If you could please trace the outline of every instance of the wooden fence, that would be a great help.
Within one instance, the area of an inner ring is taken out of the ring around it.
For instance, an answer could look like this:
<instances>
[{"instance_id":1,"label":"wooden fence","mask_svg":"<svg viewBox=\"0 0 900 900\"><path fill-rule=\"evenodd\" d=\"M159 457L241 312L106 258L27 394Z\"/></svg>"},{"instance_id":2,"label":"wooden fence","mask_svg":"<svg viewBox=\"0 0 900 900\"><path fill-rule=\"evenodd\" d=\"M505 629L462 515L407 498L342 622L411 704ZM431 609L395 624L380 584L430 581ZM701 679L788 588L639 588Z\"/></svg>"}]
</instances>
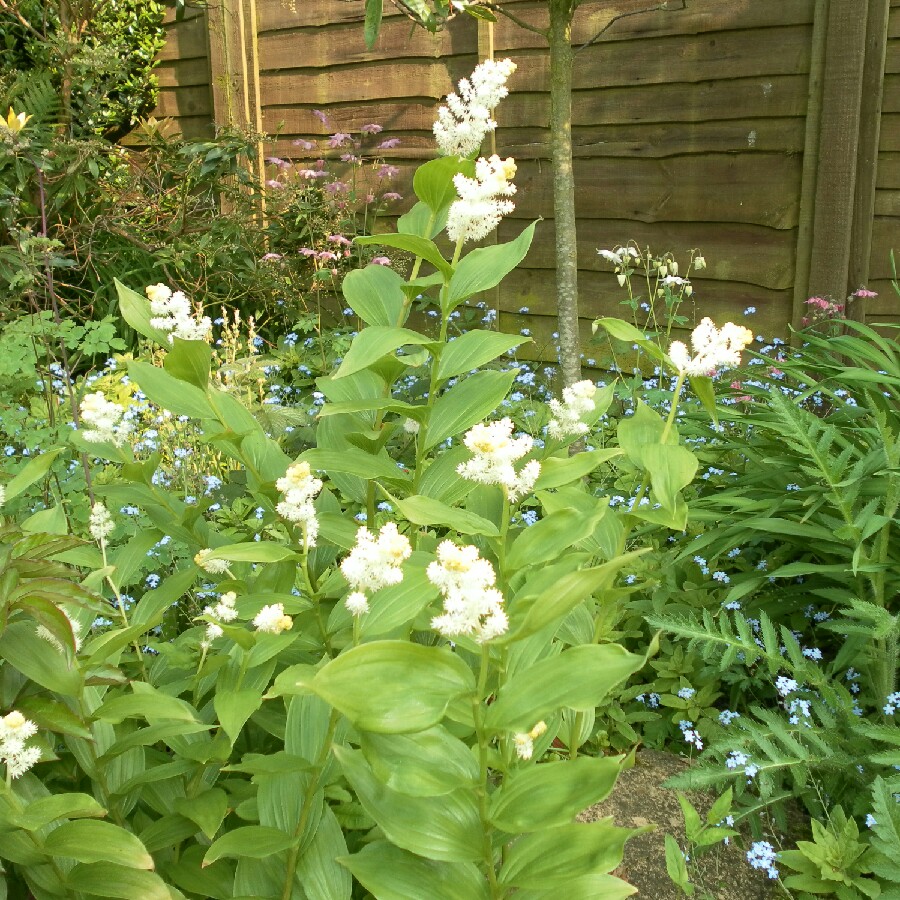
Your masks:
<instances>
[{"instance_id":1,"label":"wooden fence","mask_svg":"<svg viewBox=\"0 0 900 900\"><path fill-rule=\"evenodd\" d=\"M630 240L684 258L689 248L701 248L709 266L694 278L696 314L742 321L747 306L758 310L747 322L759 333L782 335L802 317L807 296L825 293L840 299L864 284L880 294L865 310L872 321L900 321L900 303L890 284L890 251L900 243L900 0L670 0L668 8L619 17L654 5L653 0L585 0L576 15L573 123L579 237L580 303L587 338L591 318L620 311L621 290L597 250ZM542 37L501 17L494 27L460 15L445 32L429 36L388 5L377 46L367 52L362 33L363 0L218 0L206 10L167 25L168 39L160 61L161 94L157 116L172 116L187 136L207 136L215 123L248 123L277 136L265 153L295 159L310 156L292 144L299 137L324 145L330 131L357 132L364 123L377 122L402 144L385 154L407 184L417 162L434 154L430 130L440 99L490 51L518 62L509 96L498 109L497 151L517 159L517 210L499 229L499 241L513 238L528 220L543 216L532 251L498 294L502 315L527 307L539 343L554 331L553 240L547 51ZM533 25L546 16L546 1L503 0L502 4ZM328 128L312 114L315 109L328 115Z\"/></svg>"}]
</instances>

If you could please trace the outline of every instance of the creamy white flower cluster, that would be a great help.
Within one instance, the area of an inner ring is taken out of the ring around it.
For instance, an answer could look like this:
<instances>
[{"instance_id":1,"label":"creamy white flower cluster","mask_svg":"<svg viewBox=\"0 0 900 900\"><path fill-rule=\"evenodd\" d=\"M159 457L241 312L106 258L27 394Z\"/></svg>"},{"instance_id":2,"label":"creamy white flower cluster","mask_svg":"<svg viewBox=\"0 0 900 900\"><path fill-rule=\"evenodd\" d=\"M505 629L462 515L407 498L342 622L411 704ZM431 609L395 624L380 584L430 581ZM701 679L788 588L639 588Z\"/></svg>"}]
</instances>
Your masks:
<instances>
[{"instance_id":1,"label":"creamy white flower cluster","mask_svg":"<svg viewBox=\"0 0 900 900\"><path fill-rule=\"evenodd\" d=\"M173 344L175 337L185 340L205 340L213 327L210 317L195 315L190 301L182 291L173 291L166 285L159 283L145 288L146 295L150 301L151 312L155 315L150 320L150 325L157 329L168 332L168 341Z\"/></svg>"},{"instance_id":2,"label":"creamy white flower cluster","mask_svg":"<svg viewBox=\"0 0 900 900\"><path fill-rule=\"evenodd\" d=\"M514 501L530 491L540 473L540 463L535 460L527 462L518 473L513 464L532 449L533 439L526 435L512 439L513 423L508 417L498 421L477 424L465 434L464 444L473 454L472 459L458 465L457 471L463 478L484 484L496 484L504 488L510 501Z\"/></svg>"},{"instance_id":3,"label":"creamy white flower cluster","mask_svg":"<svg viewBox=\"0 0 900 900\"><path fill-rule=\"evenodd\" d=\"M548 731L545 721L539 721L530 732L524 733L518 733L514 735L514 743L517 755L522 759L527 760L532 757L534 749L534 741Z\"/></svg>"},{"instance_id":4,"label":"creamy white flower cluster","mask_svg":"<svg viewBox=\"0 0 900 900\"><path fill-rule=\"evenodd\" d=\"M512 181L516 171L516 165L512 157L502 161L496 154L487 159L477 159L475 179L459 174L453 177L459 199L452 203L449 211L446 230L451 241L478 241L490 234L499 224L503 216L512 212L515 208L512 200L504 199L515 194L516 188Z\"/></svg>"},{"instance_id":5,"label":"creamy white flower cluster","mask_svg":"<svg viewBox=\"0 0 900 900\"><path fill-rule=\"evenodd\" d=\"M201 647L208 648L216 638L221 637L224 632L219 623L228 623L235 620L238 614L235 605L237 598L235 592L226 592L221 595L215 606L208 605L203 609L202 614L214 620L207 623L206 635L201 643Z\"/></svg>"},{"instance_id":6,"label":"creamy white flower cluster","mask_svg":"<svg viewBox=\"0 0 900 900\"><path fill-rule=\"evenodd\" d=\"M283 500L277 504L276 510L282 517L303 527L306 537L307 547L315 546L318 529L318 522L313 501L323 487L323 481L312 476L310 465L305 460L289 466L285 475L276 481L276 486L283 495Z\"/></svg>"},{"instance_id":7,"label":"creamy white flower cluster","mask_svg":"<svg viewBox=\"0 0 900 900\"><path fill-rule=\"evenodd\" d=\"M90 443L111 443L118 447L124 443L131 429L131 423L124 419L125 409L116 403L107 400L102 392L98 391L84 396L79 408L83 438Z\"/></svg>"},{"instance_id":8,"label":"creamy white flower cluster","mask_svg":"<svg viewBox=\"0 0 900 900\"><path fill-rule=\"evenodd\" d=\"M201 550L194 556L194 562L205 571L211 574L223 574L227 572L228 568L228 561L223 559L216 559L210 558L215 551L209 547Z\"/></svg>"},{"instance_id":9,"label":"creamy white flower cluster","mask_svg":"<svg viewBox=\"0 0 900 900\"><path fill-rule=\"evenodd\" d=\"M285 614L283 603L277 603L264 606L254 618L252 623L258 631L267 633L278 634L291 629L293 622L291 617Z\"/></svg>"},{"instance_id":10,"label":"creamy white flower cluster","mask_svg":"<svg viewBox=\"0 0 900 900\"><path fill-rule=\"evenodd\" d=\"M470 545L460 547L446 539L437 548L437 560L429 564L426 575L443 595L443 614L432 619L432 627L441 634L450 638L462 635L472 636L477 643L483 643L508 631L508 620L503 607L504 599L500 591L495 588L496 575L490 562L481 558L477 547Z\"/></svg>"},{"instance_id":11,"label":"creamy white flower cluster","mask_svg":"<svg viewBox=\"0 0 900 900\"><path fill-rule=\"evenodd\" d=\"M90 514L89 525L90 534L99 544L103 544L115 528L115 524L107 508L100 502L94 503Z\"/></svg>"},{"instance_id":12,"label":"creamy white flower cluster","mask_svg":"<svg viewBox=\"0 0 900 900\"><path fill-rule=\"evenodd\" d=\"M740 365L742 351L753 341L753 332L745 327L728 322L719 330L709 317L705 317L692 333L691 342L694 353L693 357L686 345L680 341L673 341L670 345L668 355L678 371L689 376L708 376L714 374L717 369L725 366L732 367Z\"/></svg>"},{"instance_id":13,"label":"creamy white flower cluster","mask_svg":"<svg viewBox=\"0 0 900 900\"><path fill-rule=\"evenodd\" d=\"M0 718L0 760L6 767L8 777L12 779L18 778L30 769L40 760L41 752L38 747L26 747L26 741L38 732L35 723L25 718L20 712L14 710Z\"/></svg>"},{"instance_id":14,"label":"creamy white flower cluster","mask_svg":"<svg viewBox=\"0 0 900 900\"><path fill-rule=\"evenodd\" d=\"M563 389L562 402L553 397L548 404L553 416L548 426L548 433L552 438L559 439L574 435L579 436L588 433L589 427L580 419L585 415L595 409L594 397L596 393L596 385L591 380L583 380Z\"/></svg>"},{"instance_id":15,"label":"creamy white flower cluster","mask_svg":"<svg viewBox=\"0 0 900 900\"><path fill-rule=\"evenodd\" d=\"M458 93L448 94L445 105L438 109L438 119L433 128L439 149L446 156L469 157L479 149L486 134L496 128L497 124L492 117L492 111L502 99L508 95L506 81L516 69L515 63L508 59L497 61L489 59L477 65L470 79L463 79L459 82Z\"/></svg>"},{"instance_id":16,"label":"creamy white flower cluster","mask_svg":"<svg viewBox=\"0 0 900 900\"><path fill-rule=\"evenodd\" d=\"M0 484L0 507L2 507L6 500L6 488Z\"/></svg>"},{"instance_id":17,"label":"creamy white flower cluster","mask_svg":"<svg viewBox=\"0 0 900 900\"><path fill-rule=\"evenodd\" d=\"M357 543L339 567L352 590L344 602L354 617L369 611L368 595L388 586L399 584L403 580L402 564L411 554L412 550L408 538L399 532L396 523L384 524L376 537L364 526L357 531Z\"/></svg>"}]
</instances>

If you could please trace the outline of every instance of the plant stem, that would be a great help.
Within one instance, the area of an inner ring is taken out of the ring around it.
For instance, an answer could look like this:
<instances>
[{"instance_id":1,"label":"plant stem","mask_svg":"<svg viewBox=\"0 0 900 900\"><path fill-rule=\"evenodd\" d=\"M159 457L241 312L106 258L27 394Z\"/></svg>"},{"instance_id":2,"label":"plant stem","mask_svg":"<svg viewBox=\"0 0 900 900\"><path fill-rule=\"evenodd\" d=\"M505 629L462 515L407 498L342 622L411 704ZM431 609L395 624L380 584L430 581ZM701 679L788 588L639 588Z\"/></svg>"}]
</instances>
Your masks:
<instances>
[{"instance_id":1,"label":"plant stem","mask_svg":"<svg viewBox=\"0 0 900 900\"><path fill-rule=\"evenodd\" d=\"M290 900L293 892L293 883L300 854L299 844L310 816L313 800L322 778L340 715L337 710L332 709L327 732L318 756L314 763L315 773L312 777L304 795L301 815L294 833L295 844L288 855L284 888L282 894L282 900Z\"/></svg>"},{"instance_id":2,"label":"plant stem","mask_svg":"<svg viewBox=\"0 0 900 900\"><path fill-rule=\"evenodd\" d=\"M489 817L487 784L489 776L488 759L489 739L484 727L484 706L483 699L485 694L490 663L490 651L487 645L482 645L480 666L476 691L473 697L473 716L478 743L480 779L475 789L481 822L483 846L483 860L490 887L490 898L501 898L504 894L497 881L495 869L493 847Z\"/></svg>"}]
</instances>

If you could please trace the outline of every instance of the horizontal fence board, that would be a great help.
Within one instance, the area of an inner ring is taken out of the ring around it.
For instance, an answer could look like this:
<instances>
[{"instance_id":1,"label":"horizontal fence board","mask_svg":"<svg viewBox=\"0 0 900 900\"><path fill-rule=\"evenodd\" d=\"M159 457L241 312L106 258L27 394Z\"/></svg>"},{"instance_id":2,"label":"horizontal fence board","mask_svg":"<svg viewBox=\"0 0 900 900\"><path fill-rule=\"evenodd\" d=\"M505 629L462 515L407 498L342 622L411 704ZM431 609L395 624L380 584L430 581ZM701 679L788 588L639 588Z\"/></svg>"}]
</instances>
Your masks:
<instances>
[{"instance_id":1,"label":"horizontal fence board","mask_svg":"<svg viewBox=\"0 0 900 900\"><path fill-rule=\"evenodd\" d=\"M205 85L161 89L155 114L157 118L170 117L176 118L206 115L212 118L212 102L209 87Z\"/></svg>"},{"instance_id":2,"label":"horizontal fence board","mask_svg":"<svg viewBox=\"0 0 900 900\"><path fill-rule=\"evenodd\" d=\"M161 61L208 57L208 28L205 14L197 14L178 22L172 22L165 26L165 43L158 56Z\"/></svg>"},{"instance_id":3,"label":"horizontal fence board","mask_svg":"<svg viewBox=\"0 0 900 900\"><path fill-rule=\"evenodd\" d=\"M798 223L800 160L797 156L769 154L686 156L662 160L633 159L625 161L612 159L576 160L574 166L576 182L576 213L579 217L629 219L643 222L670 221L743 222L778 228L793 228ZM552 215L552 188L549 167L525 160L517 173L518 197L516 217Z\"/></svg>"},{"instance_id":4,"label":"horizontal fence board","mask_svg":"<svg viewBox=\"0 0 900 900\"><path fill-rule=\"evenodd\" d=\"M613 265L597 253L600 248L611 249L626 242L634 243L642 250L649 249L657 255L672 251L684 275L692 249L700 250L708 266L691 276L706 280L738 281L778 290L789 289L793 283L795 260L796 231L783 231L751 225L692 223L668 223L648 224L627 220L583 219L578 222L578 263L581 270L606 273L614 284ZM532 247L522 264L523 268L553 269L555 262L555 231L552 219L538 223ZM520 231L523 223L504 219L497 234L500 241L511 241Z\"/></svg>"},{"instance_id":5,"label":"horizontal fence board","mask_svg":"<svg viewBox=\"0 0 900 900\"><path fill-rule=\"evenodd\" d=\"M888 39L887 46L885 68L885 73L894 74L900 74L900 38Z\"/></svg>"},{"instance_id":6,"label":"horizontal fence board","mask_svg":"<svg viewBox=\"0 0 900 900\"><path fill-rule=\"evenodd\" d=\"M573 135L573 157L662 157L696 153L715 153L749 151L766 152L776 151L803 152L806 122L801 118L772 118L705 122L609 125L605 126L574 126ZM526 128L501 127L497 134L498 152L520 158L551 158L550 129L536 127Z\"/></svg>"},{"instance_id":7,"label":"horizontal fence board","mask_svg":"<svg viewBox=\"0 0 900 900\"><path fill-rule=\"evenodd\" d=\"M889 153L881 152L878 156L876 179L876 187L879 189L900 189L900 153Z\"/></svg>"},{"instance_id":8,"label":"horizontal fence board","mask_svg":"<svg viewBox=\"0 0 900 900\"><path fill-rule=\"evenodd\" d=\"M900 113L900 75L885 74L884 81L883 102L882 109L883 113Z\"/></svg>"},{"instance_id":9,"label":"horizontal fence board","mask_svg":"<svg viewBox=\"0 0 900 900\"><path fill-rule=\"evenodd\" d=\"M874 280L890 278L892 274L891 269L890 256L892 249L899 268L900 266L900 232L896 218L876 215L873 225L872 246L870 262L870 279Z\"/></svg>"},{"instance_id":10,"label":"horizontal fence board","mask_svg":"<svg viewBox=\"0 0 900 900\"><path fill-rule=\"evenodd\" d=\"M883 112L881 118L881 127L879 139L879 150L882 152L891 152L900 153L900 114L893 114Z\"/></svg>"},{"instance_id":11,"label":"horizontal fence board","mask_svg":"<svg viewBox=\"0 0 900 900\"><path fill-rule=\"evenodd\" d=\"M900 300L889 279L870 280L867 287L879 295L875 298L868 298L867 303L867 319L871 320L874 316L892 316L900 319Z\"/></svg>"},{"instance_id":12,"label":"horizontal fence board","mask_svg":"<svg viewBox=\"0 0 900 900\"><path fill-rule=\"evenodd\" d=\"M896 217L900 218L900 190L876 190L875 199L875 216ZM900 227L900 221L896 224Z\"/></svg>"},{"instance_id":13,"label":"horizontal fence board","mask_svg":"<svg viewBox=\"0 0 900 900\"><path fill-rule=\"evenodd\" d=\"M806 123L800 117L718 122L684 123L665 123L646 125L576 126L573 130L573 157L578 158L613 157L645 157L656 158L694 153L757 152L803 152ZM549 159L551 154L549 130L544 128L504 128L496 132L498 153L518 159ZM403 141L398 149L379 152L390 157L402 153L405 157L427 159L437 155L435 140L430 130L413 132L390 129L365 145L373 149L385 138L398 137ZM298 148L293 141L299 138L315 141L322 152L327 150L327 140L308 131L294 132L287 130L286 121L280 129L275 151L278 156L297 159L314 157L315 153ZM358 131L365 116L361 115L349 124L342 119L333 123L336 130ZM311 111L304 111L305 118L312 118Z\"/></svg>"},{"instance_id":14,"label":"horizontal fence board","mask_svg":"<svg viewBox=\"0 0 900 900\"><path fill-rule=\"evenodd\" d=\"M760 53L758 32L740 31L648 39L637 43L602 43L586 48L577 55L573 76L575 89L615 86L704 81L717 79L807 73L809 66L810 26L766 29L765 54ZM401 59L408 61L477 53L477 34L474 21L469 29L455 28L433 36L419 29L412 32L404 22L393 23L385 31L382 47L369 52L357 47L352 35L334 34L333 30L264 34L260 41L261 70L267 74L315 73L321 76L324 70L355 69L362 63L372 64ZM511 91L549 91L548 50L539 48L513 54L520 67L510 80ZM335 41L343 39L343 52L338 56L334 53Z\"/></svg>"},{"instance_id":15,"label":"horizontal fence board","mask_svg":"<svg viewBox=\"0 0 900 900\"><path fill-rule=\"evenodd\" d=\"M682 306L683 313L698 321L708 314L719 324L725 321L744 322L754 330L778 328L778 334L783 332L790 317L792 291L775 291L739 282L705 281L697 278L693 297ZM517 269L504 280L500 292L500 309L515 312L524 306L529 309L528 317L537 315L556 316L556 299L552 271ZM590 319L602 316L630 317L630 310L620 304L628 295L613 278L579 272L579 315ZM758 311L752 316L743 316L744 310L753 306Z\"/></svg>"},{"instance_id":16,"label":"horizontal fence board","mask_svg":"<svg viewBox=\"0 0 900 900\"><path fill-rule=\"evenodd\" d=\"M685 10L655 11L622 19L613 24L605 36L618 39L680 30L695 32L720 30L724 28L753 28L770 26L774 24L799 24L812 22L814 0L734 0L725 5L717 0L690 0ZM259 5L260 30L264 32L291 28L328 26L343 23L356 23L362 32L365 5L363 0L296 0L293 4L271 1ZM617 14L645 9L649 5L646 0L586 0L576 14L574 40L578 43L589 41ZM535 24L540 23L541 9L533 3L510 3L504 0L503 4L521 18ZM526 41L540 39L510 22L506 27ZM397 18L409 23L389 2L384 4L385 19ZM506 19L499 15L498 32ZM468 17L459 15L457 21Z\"/></svg>"},{"instance_id":17,"label":"horizontal fence board","mask_svg":"<svg viewBox=\"0 0 900 900\"><path fill-rule=\"evenodd\" d=\"M163 88L173 88L202 85L210 86L210 69L208 57L204 56L190 59L180 59L165 61L155 69L159 84Z\"/></svg>"}]
</instances>

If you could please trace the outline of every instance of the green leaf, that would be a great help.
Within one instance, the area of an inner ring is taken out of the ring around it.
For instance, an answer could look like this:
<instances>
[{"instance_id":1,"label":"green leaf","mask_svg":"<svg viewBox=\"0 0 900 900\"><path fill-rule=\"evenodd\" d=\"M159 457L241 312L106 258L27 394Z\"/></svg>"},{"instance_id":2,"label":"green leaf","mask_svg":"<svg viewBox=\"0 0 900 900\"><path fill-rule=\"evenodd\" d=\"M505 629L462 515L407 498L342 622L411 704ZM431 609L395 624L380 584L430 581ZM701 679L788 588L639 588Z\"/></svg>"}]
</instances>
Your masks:
<instances>
[{"instance_id":1,"label":"green leaf","mask_svg":"<svg viewBox=\"0 0 900 900\"><path fill-rule=\"evenodd\" d=\"M413 796L438 797L463 787L472 787L480 777L475 757L467 745L452 735L444 726L437 726L412 734L386 735L363 733L360 746L376 778L388 788Z\"/></svg>"},{"instance_id":2,"label":"green leaf","mask_svg":"<svg viewBox=\"0 0 900 900\"><path fill-rule=\"evenodd\" d=\"M637 454L640 464L650 475L652 490L652 497L670 512L674 512L680 491L691 483L699 465L698 460L691 451L679 445L662 444L648 445L641 446Z\"/></svg>"},{"instance_id":3,"label":"green leaf","mask_svg":"<svg viewBox=\"0 0 900 900\"><path fill-rule=\"evenodd\" d=\"M458 435L484 419L498 407L507 394L518 372L515 368L506 372L494 371L482 371L466 378L438 397L431 411L424 449L430 449L450 437Z\"/></svg>"},{"instance_id":4,"label":"green leaf","mask_svg":"<svg viewBox=\"0 0 900 900\"><path fill-rule=\"evenodd\" d=\"M705 409L712 419L714 424L718 425L718 415L716 405L716 400L713 379L707 376L691 376L689 380L692 390L698 398Z\"/></svg>"},{"instance_id":5,"label":"green leaf","mask_svg":"<svg viewBox=\"0 0 900 900\"><path fill-rule=\"evenodd\" d=\"M185 701L162 692L145 683L136 681L132 683L133 693L108 697L94 712L94 717L113 724L117 724L128 718L144 718L151 722L155 720L172 720L197 723L196 711Z\"/></svg>"},{"instance_id":6,"label":"green leaf","mask_svg":"<svg viewBox=\"0 0 900 900\"><path fill-rule=\"evenodd\" d=\"M427 897L443 900L487 900L490 896L485 878L474 863L448 863L425 859L394 846L386 841L377 841L363 846L360 852L337 860L346 867L364 887L379 900L422 900Z\"/></svg>"},{"instance_id":7,"label":"green leaf","mask_svg":"<svg viewBox=\"0 0 900 900\"><path fill-rule=\"evenodd\" d=\"M398 218L396 225L398 233L411 234L433 240L445 227L449 204L444 209L441 215L435 215L427 204L419 200L409 211ZM413 282L407 282L405 288L408 292ZM421 283L423 279L416 279L414 283ZM436 273L441 280L442 276Z\"/></svg>"},{"instance_id":8,"label":"green leaf","mask_svg":"<svg viewBox=\"0 0 900 900\"><path fill-rule=\"evenodd\" d=\"M540 520L535 524L524 529L513 542L507 557L507 565L514 571L530 565L538 565L561 556L564 552L593 533L598 523L609 511L609 506L597 503L592 515L587 516L577 510L567 509L558 510Z\"/></svg>"},{"instance_id":9,"label":"green leaf","mask_svg":"<svg viewBox=\"0 0 900 900\"><path fill-rule=\"evenodd\" d=\"M0 656L8 662L10 666L46 689L67 697L78 697L82 689L82 676L78 670L70 667L69 662L50 644L37 635L33 622L17 621L6 627L0 634Z\"/></svg>"},{"instance_id":10,"label":"green leaf","mask_svg":"<svg viewBox=\"0 0 900 900\"><path fill-rule=\"evenodd\" d=\"M228 832L214 842L204 856L203 868L219 859L227 857L261 859L290 848L294 842L294 838L279 829L263 826L244 826Z\"/></svg>"},{"instance_id":11,"label":"green leaf","mask_svg":"<svg viewBox=\"0 0 900 900\"><path fill-rule=\"evenodd\" d=\"M205 392L196 386L180 380L164 370L149 363L133 360L128 363L129 375L147 396L150 401L177 415L186 415L194 418L207 419L217 418Z\"/></svg>"},{"instance_id":12,"label":"green leaf","mask_svg":"<svg viewBox=\"0 0 900 900\"><path fill-rule=\"evenodd\" d=\"M564 888L566 900L623 900L637 893L637 888L612 875L599 874L581 876L566 881ZM541 889L519 889L515 895L516 900L558 900L561 890L556 887Z\"/></svg>"},{"instance_id":13,"label":"green leaf","mask_svg":"<svg viewBox=\"0 0 900 900\"><path fill-rule=\"evenodd\" d=\"M168 339L168 332L153 327L150 323L152 316L149 300L145 297L122 284L118 279L114 280L122 316L130 327L143 336L168 349L170 345Z\"/></svg>"},{"instance_id":14,"label":"green leaf","mask_svg":"<svg viewBox=\"0 0 900 900\"><path fill-rule=\"evenodd\" d=\"M383 11L383 0L366 0L365 11L364 36L367 49L372 50L379 34Z\"/></svg>"},{"instance_id":15,"label":"green leaf","mask_svg":"<svg viewBox=\"0 0 900 900\"><path fill-rule=\"evenodd\" d=\"M625 841L636 832L630 829L616 828L606 820L594 823L565 825L525 835L509 847L499 877L501 885L531 888L564 888L569 880L588 874L607 874L621 863Z\"/></svg>"},{"instance_id":16,"label":"green leaf","mask_svg":"<svg viewBox=\"0 0 900 900\"><path fill-rule=\"evenodd\" d=\"M120 898L127 900L172 900L173 895L163 880L155 873L120 865L110 862L98 862L90 864L78 864L66 875L66 882L71 890L94 896Z\"/></svg>"},{"instance_id":17,"label":"green leaf","mask_svg":"<svg viewBox=\"0 0 900 900\"><path fill-rule=\"evenodd\" d=\"M520 236L511 242L475 249L460 260L449 285L446 315L471 296L495 287L524 259L530 247L534 235L535 223L531 223L523 231Z\"/></svg>"},{"instance_id":18,"label":"green leaf","mask_svg":"<svg viewBox=\"0 0 900 900\"><path fill-rule=\"evenodd\" d=\"M308 461L313 469L334 473L345 473L368 479L383 479L404 482L409 480L409 476L400 470L397 465L387 454L373 455L354 447L349 447L339 450L316 448L304 451L298 459Z\"/></svg>"},{"instance_id":19,"label":"green leaf","mask_svg":"<svg viewBox=\"0 0 900 900\"><path fill-rule=\"evenodd\" d=\"M54 856L68 857L83 863L108 862L134 869L153 870L154 864L153 859L139 839L131 833L111 823L97 820L84 819L64 823L50 832L44 839L46 852Z\"/></svg>"},{"instance_id":20,"label":"green leaf","mask_svg":"<svg viewBox=\"0 0 900 900\"><path fill-rule=\"evenodd\" d=\"M361 618L361 636L368 640L384 635L412 622L419 613L438 596L438 590L427 578L424 565L406 567L402 583L378 590L371 598L370 611ZM414 554L410 562L414 562L419 555L427 558L426 554Z\"/></svg>"},{"instance_id":21,"label":"green leaf","mask_svg":"<svg viewBox=\"0 0 900 900\"><path fill-rule=\"evenodd\" d=\"M365 235L354 238L355 243L363 245L373 245L385 246L400 249L411 253L415 256L420 257L431 264L436 269L442 273L445 279L449 280L453 273L453 268L443 257L438 248L431 239L411 234L399 233L391 234L383 234Z\"/></svg>"},{"instance_id":22,"label":"green leaf","mask_svg":"<svg viewBox=\"0 0 900 900\"><path fill-rule=\"evenodd\" d=\"M30 533L39 533L59 535L66 535L68 531L68 523L62 505L57 505L52 508L38 511L24 520L20 526L23 532Z\"/></svg>"},{"instance_id":23,"label":"green leaf","mask_svg":"<svg viewBox=\"0 0 900 900\"><path fill-rule=\"evenodd\" d=\"M382 733L399 733L423 730L439 723L451 701L474 690L474 678L468 666L457 656L446 649L398 641L379 641L354 647L332 660L317 673L310 686L320 696L344 714L356 728Z\"/></svg>"},{"instance_id":24,"label":"green leaf","mask_svg":"<svg viewBox=\"0 0 900 900\"><path fill-rule=\"evenodd\" d=\"M623 451L618 448L603 448L595 450L577 453L573 456L557 457L551 457L541 461L541 471L534 488L535 491L557 488L571 483L591 473L602 463L622 455Z\"/></svg>"},{"instance_id":25,"label":"green leaf","mask_svg":"<svg viewBox=\"0 0 900 900\"><path fill-rule=\"evenodd\" d=\"M174 810L194 822L208 839L212 840L220 827L228 811L228 797L224 791L218 788L212 788L190 798L179 798L174 801Z\"/></svg>"},{"instance_id":26,"label":"green leaf","mask_svg":"<svg viewBox=\"0 0 900 900\"><path fill-rule=\"evenodd\" d=\"M296 873L297 881L301 884L307 900L350 900L352 892L352 880L348 871L340 865L338 860L345 857L347 853L346 842L340 825L330 807L325 805L311 844L304 852L299 861Z\"/></svg>"},{"instance_id":27,"label":"green leaf","mask_svg":"<svg viewBox=\"0 0 900 900\"><path fill-rule=\"evenodd\" d=\"M499 357L511 349L532 339L490 331L475 330L467 332L451 341L444 348L438 365L437 378L442 381L461 374L469 372Z\"/></svg>"},{"instance_id":28,"label":"green leaf","mask_svg":"<svg viewBox=\"0 0 900 900\"><path fill-rule=\"evenodd\" d=\"M594 333L601 327L612 337L630 344L637 344L655 360L672 366L671 362L666 355L656 343L633 325L623 320L616 318L600 318L595 320L592 326Z\"/></svg>"},{"instance_id":29,"label":"green leaf","mask_svg":"<svg viewBox=\"0 0 900 900\"><path fill-rule=\"evenodd\" d=\"M517 672L500 690L498 698L487 710L486 725L495 732L519 732L531 730L535 723L561 708L594 710L611 688L641 668L645 657L633 655L617 644L574 646L557 656L540 661L530 668Z\"/></svg>"},{"instance_id":30,"label":"green leaf","mask_svg":"<svg viewBox=\"0 0 900 900\"><path fill-rule=\"evenodd\" d=\"M413 187L417 197L430 208L436 216L440 216L458 196L453 179L456 174L463 173L470 177L474 175L474 163L468 160L460 160L455 157L441 157L427 162L419 166L414 175Z\"/></svg>"},{"instance_id":31,"label":"green leaf","mask_svg":"<svg viewBox=\"0 0 900 900\"><path fill-rule=\"evenodd\" d=\"M260 541L226 545L216 548L205 558L233 562L272 563L298 558L298 554L290 549L279 544Z\"/></svg>"},{"instance_id":32,"label":"green leaf","mask_svg":"<svg viewBox=\"0 0 900 900\"><path fill-rule=\"evenodd\" d=\"M262 702L261 692L256 690L241 690L237 691L217 691L214 698L214 708L218 719L223 729L234 745L244 725L250 717L260 706Z\"/></svg>"},{"instance_id":33,"label":"green leaf","mask_svg":"<svg viewBox=\"0 0 900 900\"><path fill-rule=\"evenodd\" d=\"M351 375L366 368L405 345L419 345L431 343L432 339L409 329L396 327L370 326L365 328L356 335L340 366L333 377L337 379Z\"/></svg>"},{"instance_id":34,"label":"green leaf","mask_svg":"<svg viewBox=\"0 0 900 900\"><path fill-rule=\"evenodd\" d=\"M103 818L108 812L92 796L81 793L67 793L53 795L29 802L23 813L16 817L16 825L28 831L37 831L60 818L74 819L87 818Z\"/></svg>"},{"instance_id":35,"label":"green leaf","mask_svg":"<svg viewBox=\"0 0 900 900\"><path fill-rule=\"evenodd\" d=\"M534 765L513 773L491 797L490 818L493 825L502 831L513 833L532 832L570 823L576 815L588 807L600 802L612 791L621 767L622 757L581 757L577 759Z\"/></svg>"},{"instance_id":36,"label":"green leaf","mask_svg":"<svg viewBox=\"0 0 900 900\"><path fill-rule=\"evenodd\" d=\"M64 449L59 447L49 449L34 457L5 485L5 500L8 502L42 477L48 472L53 462Z\"/></svg>"},{"instance_id":37,"label":"green leaf","mask_svg":"<svg viewBox=\"0 0 900 900\"><path fill-rule=\"evenodd\" d=\"M688 896L694 894L695 888L690 882L685 859L677 842L671 834L665 834L665 861L667 873L673 882Z\"/></svg>"},{"instance_id":38,"label":"green leaf","mask_svg":"<svg viewBox=\"0 0 900 900\"><path fill-rule=\"evenodd\" d=\"M414 495L402 500L387 494L390 500L411 523L421 526L430 526L437 525L452 529L460 534L471 535L476 534L495 536L499 534L498 528L490 521L474 513L446 505L440 501L426 496Z\"/></svg>"},{"instance_id":39,"label":"green leaf","mask_svg":"<svg viewBox=\"0 0 900 900\"><path fill-rule=\"evenodd\" d=\"M211 363L211 346L204 341L192 340L184 340L176 338L172 349L166 354L163 365L167 372L178 379L192 385L205 392L208 386Z\"/></svg>"},{"instance_id":40,"label":"green leaf","mask_svg":"<svg viewBox=\"0 0 900 900\"><path fill-rule=\"evenodd\" d=\"M350 272L344 279L342 285L342 292L347 303L357 316L371 326L397 327L401 320L406 301L401 285L405 282L401 276L388 267L379 265L370 265L363 269Z\"/></svg>"},{"instance_id":41,"label":"green leaf","mask_svg":"<svg viewBox=\"0 0 900 900\"><path fill-rule=\"evenodd\" d=\"M528 581L516 599L512 609L510 630L506 640L520 640L536 633L552 622L563 618L595 592L608 588L619 571L645 553L647 549L624 554L599 566L579 570L562 575L552 586L542 589L537 595L529 593Z\"/></svg>"},{"instance_id":42,"label":"green leaf","mask_svg":"<svg viewBox=\"0 0 900 900\"><path fill-rule=\"evenodd\" d=\"M406 850L431 859L447 862L466 862L481 859L483 851L478 805L473 790L459 790L443 795L438 803L432 798L405 795L384 786L374 775L364 760L362 751L351 751L343 747L335 747L334 751L348 780L365 808L391 842Z\"/></svg>"}]
</instances>

